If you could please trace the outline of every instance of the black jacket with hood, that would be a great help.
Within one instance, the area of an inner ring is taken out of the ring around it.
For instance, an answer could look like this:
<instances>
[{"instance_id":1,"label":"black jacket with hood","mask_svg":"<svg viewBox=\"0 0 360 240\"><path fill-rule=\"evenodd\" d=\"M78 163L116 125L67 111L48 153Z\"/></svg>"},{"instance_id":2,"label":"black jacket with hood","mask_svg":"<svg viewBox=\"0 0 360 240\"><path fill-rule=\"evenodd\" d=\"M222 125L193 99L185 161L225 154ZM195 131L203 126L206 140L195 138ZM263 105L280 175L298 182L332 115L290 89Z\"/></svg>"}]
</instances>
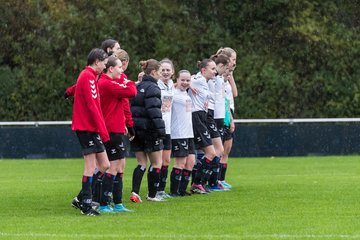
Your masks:
<instances>
[{"instance_id":1,"label":"black jacket with hood","mask_svg":"<svg viewBox=\"0 0 360 240\"><path fill-rule=\"evenodd\" d=\"M137 137L154 138L159 138L164 139L166 135L165 124L162 118L161 105L161 91L157 84L157 80L149 75L144 75L142 81L137 86L137 94L131 101L131 110L134 123L134 127Z\"/></svg>"}]
</instances>

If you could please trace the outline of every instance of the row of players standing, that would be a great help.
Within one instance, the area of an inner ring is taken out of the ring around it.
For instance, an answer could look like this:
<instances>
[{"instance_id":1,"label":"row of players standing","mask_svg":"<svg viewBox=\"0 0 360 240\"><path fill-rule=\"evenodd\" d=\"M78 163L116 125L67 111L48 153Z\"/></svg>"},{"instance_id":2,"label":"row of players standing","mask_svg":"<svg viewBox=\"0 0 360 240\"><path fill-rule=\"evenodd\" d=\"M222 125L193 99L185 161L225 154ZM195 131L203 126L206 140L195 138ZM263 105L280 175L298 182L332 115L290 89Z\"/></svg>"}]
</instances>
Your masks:
<instances>
[{"instance_id":1,"label":"row of players standing","mask_svg":"<svg viewBox=\"0 0 360 240\"><path fill-rule=\"evenodd\" d=\"M162 201L164 197L164 192L171 149L176 159L171 176L171 182L170 191L173 196L179 194L184 195L194 163L195 156L191 123L190 118L194 119L194 100L202 95L203 89L192 87L193 102L187 93L190 83L190 73L185 70L179 71L175 89L170 77L175 72L171 60L165 60L159 63L155 60L149 60L141 63L145 74L141 83L135 89L134 83L128 80L122 71L122 67L126 69L128 61L121 61L113 56L106 58L106 53L100 49L93 49L88 57L88 65L78 78L77 84L67 90L67 95L75 95L73 119L73 128L76 132L83 150L85 164L81 191L71 204L75 207L81 209L81 213L88 215L99 215L92 205L93 195L97 195L95 183L101 182L99 192L100 212L119 212L130 211L122 205L122 175L124 170L126 150L125 151L126 134L133 140L131 146L138 160L139 165L134 169L131 201L136 202L141 202L139 191L142 177L147 166L148 157L151 163L148 173L148 188L149 192L147 197L148 201ZM206 154L198 164L196 173L193 178L194 183L191 188L193 192L205 193L201 183L206 179L203 175L213 172L215 161L218 167L220 157L208 150L213 143L207 142L201 146ZM207 81L215 77L216 69L211 66L214 61L210 60L200 65L201 73ZM107 52L119 50L121 46L115 41L108 47L104 46L109 40L103 42L103 48ZM131 106L135 124L124 115L130 113L128 98L134 97ZM157 83L168 90L169 95L161 94ZM109 205L113 195L114 209ZM187 129L186 136L179 132ZM206 76L208 67L212 73ZM174 135L177 127L179 136ZM94 174L95 165L99 171ZM233 125L229 123L229 133ZM163 74L159 75L160 65ZM228 61L225 65L230 69ZM183 116L188 119L182 121ZM208 104L203 101L204 107ZM101 105L99 97L99 93L101 97ZM158 82L159 77L163 80Z\"/></svg>"},{"instance_id":2,"label":"row of players standing","mask_svg":"<svg viewBox=\"0 0 360 240\"><path fill-rule=\"evenodd\" d=\"M232 116L234 107L233 96L238 93L231 89L236 88L232 73L236 63L236 52L230 48L222 48L210 59L205 59L198 65L200 72L193 76L186 70L179 71L175 86L171 78L175 71L173 64L168 58L161 61L160 78L157 84L161 91L161 109L166 131L166 135L159 136L149 130L150 125L143 125L141 119L144 114L140 114L135 110L138 106L132 106L132 110L135 121L135 129L142 129L137 135L141 135L149 144L145 152L134 152L139 162L133 173L133 185L130 200L137 203L142 201L139 193L141 181L147 167L146 154L149 158L151 163L148 174L148 180L150 175L157 175L153 178L161 180L149 182L149 194L146 199L153 201L162 201L167 198L191 195L186 190L192 174L192 181L191 192L203 194L213 191L228 190L232 186L225 181L228 155L232 146L232 134L235 128ZM175 163L170 175L170 195L164 191L166 185L171 154L175 157ZM195 151L197 151L197 162L195 166ZM138 84L138 91L145 88ZM133 99L141 98L139 94ZM162 148L162 162L160 159ZM137 101L133 101L137 105Z\"/></svg>"}]
</instances>

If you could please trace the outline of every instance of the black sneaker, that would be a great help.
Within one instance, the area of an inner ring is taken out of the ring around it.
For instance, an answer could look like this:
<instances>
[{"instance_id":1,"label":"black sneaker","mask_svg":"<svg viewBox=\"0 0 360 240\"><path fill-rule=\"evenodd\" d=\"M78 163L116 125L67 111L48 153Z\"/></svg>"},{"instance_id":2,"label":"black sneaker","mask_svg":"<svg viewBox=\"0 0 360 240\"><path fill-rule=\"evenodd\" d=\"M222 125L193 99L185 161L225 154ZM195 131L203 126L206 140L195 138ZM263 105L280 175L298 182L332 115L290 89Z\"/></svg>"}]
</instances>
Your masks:
<instances>
[{"instance_id":1,"label":"black sneaker","mask_svg":"<svg viewBox=\"0 0 360 240\"><path fill-rule=\"evenodd\" d=\"M91 205L93 209L97 210L99 208L100 204L98 202L92 201Z\"/></svg>"},{"instance_id":2,"label":"black sneaker","mask_svg":"<svg viewBox=\"0 0 360 240\"><path fill-rule=\"evenodd\" d=\"M72 201L71 206L75 208L76 209L81 209L82 205L80 201L79 201L77 197L75 197Z\"/></svg>"},{"instance_id":3,"label":"black sneaker","mask_svg":"<svg viewBox=\"0 0 360 240\"><path fill-rule=\"evenodd\" d=\"M212 191L212 190L209 185L203 185L203 187L207 193L211 193Z\"/></svg>"},{"instance_id":4,"label":"black sneaker","mask_svg":"<svg viewBox=\"0 0 360 240\"><path fill-rule=\"evenodd\" d=\"M89 216L99 216L100 214L99 212L95 210L90 206L88 206L88 207L81 210L81 214Z\"/></svg>"},{"instance_id":5,"label":"black sneaker","mask_svg":"<svg viewBox=\"0 0 360 240\"><path fill-rule=\"evenodd\" d=\"M208 193L201 184L197 184L193 183L190 189L192 193L202 194L206 194Z\"/></svg>"},{"instance_id":6,"label":"black sneaker","mask_svg":"<svg viewBox=\"0 0 360 240\"><path fill-rule=\"evenodd\" d=\"M170 193L169 195L173 198L182 196L178 193Z\"/></svg>"}]
</instances>

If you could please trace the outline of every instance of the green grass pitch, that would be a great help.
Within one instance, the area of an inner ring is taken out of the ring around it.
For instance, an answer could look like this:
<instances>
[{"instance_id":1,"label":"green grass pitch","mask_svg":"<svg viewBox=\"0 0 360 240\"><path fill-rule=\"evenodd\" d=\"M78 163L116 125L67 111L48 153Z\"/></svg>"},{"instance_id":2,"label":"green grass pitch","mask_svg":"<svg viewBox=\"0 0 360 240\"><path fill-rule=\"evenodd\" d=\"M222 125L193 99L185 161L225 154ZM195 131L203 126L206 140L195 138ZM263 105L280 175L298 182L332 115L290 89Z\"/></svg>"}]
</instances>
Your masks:
<instances>
[{"instance_id":1,"label":"green grass pitch","mask_svg":"<svg viewBox=\"0 0 360 240\"><path fill-rule=\"evenodd\" d=\"M80 189L83 164L83 159L15 160L0 160L0 239L360 239L360 156L336 156L336 157L242 158L230 159L227 181L233 185L233 190L226 192L216 192L206 195L177 198L164 202L144 202L140 204L131 203L129 199L132 171L136 164L134 159L128 159L124 179L124 205L136 211L132 213L110 214L94 217L83 216L69 205ZM147 183L145 176L142 185L141 196L145 199Z\"/></svg>"}]
</instances>

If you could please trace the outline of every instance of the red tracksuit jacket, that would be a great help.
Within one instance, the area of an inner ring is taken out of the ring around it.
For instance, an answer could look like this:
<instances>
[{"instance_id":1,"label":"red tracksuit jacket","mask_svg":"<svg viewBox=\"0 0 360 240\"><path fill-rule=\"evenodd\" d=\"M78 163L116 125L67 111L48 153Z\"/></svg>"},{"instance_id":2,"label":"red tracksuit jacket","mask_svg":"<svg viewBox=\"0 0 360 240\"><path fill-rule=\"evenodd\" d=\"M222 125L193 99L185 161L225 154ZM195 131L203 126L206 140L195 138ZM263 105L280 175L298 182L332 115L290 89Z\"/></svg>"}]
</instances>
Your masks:
<instances>
[{"instance_id":1,"label":"red tracksuit jacket","mask_svg":"<svg viewBox=\"0 0 360 240\"><path fill-rule=\"evenodd\" d=\"M103 73L100 78L98 83L101 100L101 107L105 121L106 127L109 133L125 133L125 122L124 103L127 99L135 96L137 92L135 83L131 81L124 83L119 83L119 79L115 80L111 79L110 77Z\"/></svg>"},{"instance_id":2,"label":"red tracksuit jacket","mask_svg":"<svg viewBox=\"0 0 360 240\"><path fill-rule=\"evenodd\" d=\"M91 67L87 66L80 74L77 80L75 92L74 104L73 108L72 125L72 130L77 131L77 130L84 131L95 132L99 133L101 138L103 142L107 142L109 139L109 135L105 125L105 123L100 104L100 97L99 93L98 84L96 80L97 74Z\"/></svg>"},{"instance_id":3,"label":"red tracksuit jacket","mask_svg":"<svg viewBox=\"0 0 360 240\"><path fill-rule=\"evenodd\" d=\"M127 125L125 126L129 128L134 126L134 123L132 118L132 114L130 109L130 105L129 98L124 98L122 99L123 105L126 124ZM116 81L123 84L126 79L126 81L128 80L126 74L124 73L122 73L119 80Z\"/></svg>"}]
</instances>

